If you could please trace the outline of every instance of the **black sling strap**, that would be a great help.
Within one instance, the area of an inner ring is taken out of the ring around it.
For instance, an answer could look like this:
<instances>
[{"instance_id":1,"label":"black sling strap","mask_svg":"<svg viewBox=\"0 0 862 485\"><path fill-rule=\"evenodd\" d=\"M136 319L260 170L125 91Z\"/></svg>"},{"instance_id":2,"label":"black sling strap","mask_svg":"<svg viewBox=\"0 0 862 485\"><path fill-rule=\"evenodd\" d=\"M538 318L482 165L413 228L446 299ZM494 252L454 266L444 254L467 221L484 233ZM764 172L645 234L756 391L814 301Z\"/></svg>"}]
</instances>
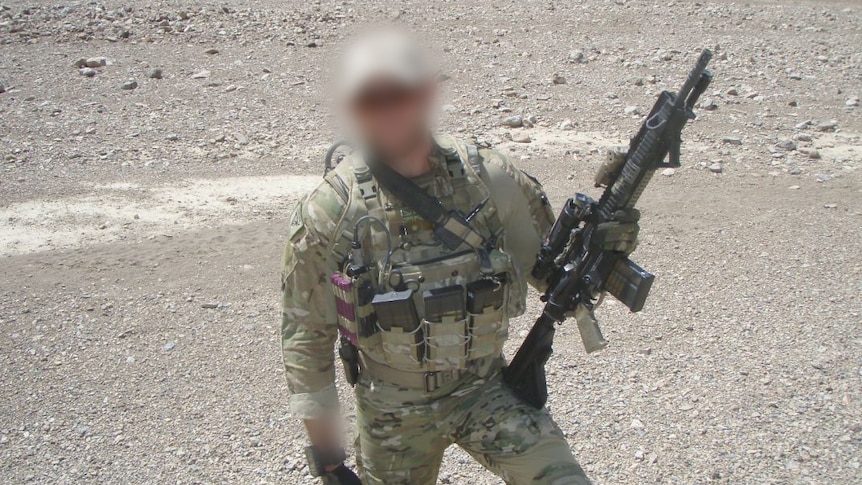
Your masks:
<instances>
[{"instance_id":1,"label":"black sling strap","mask_svg":"<svg viewBox=\"0 0 862 485\"><path fill-rule=\"evenodd\" d=\"M401 201L425 219L433 223L435 236L450 250L456 250L463 242L477 250L484 249L485 240L483 236L473 229L463 214L455 210L446 212L439 199L429 194L410 180L400 174L384 163L371 161L368 165L371 172L380 185L385 188Z\"/></svg>"}]
</instances>

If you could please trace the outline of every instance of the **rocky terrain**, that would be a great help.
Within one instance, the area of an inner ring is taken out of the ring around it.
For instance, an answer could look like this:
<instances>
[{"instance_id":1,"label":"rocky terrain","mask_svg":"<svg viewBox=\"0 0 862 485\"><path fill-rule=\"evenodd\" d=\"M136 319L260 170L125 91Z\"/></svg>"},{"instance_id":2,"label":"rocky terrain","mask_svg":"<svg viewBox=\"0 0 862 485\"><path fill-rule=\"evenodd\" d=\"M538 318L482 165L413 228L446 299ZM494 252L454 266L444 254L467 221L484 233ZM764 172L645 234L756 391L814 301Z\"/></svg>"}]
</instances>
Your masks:
<instances>
[{"instance_id":1,"label":"rocky terrain","mask_svg":"<svg viewBox=\"0 0 862 485\"><path fill-rule=\"evenodd\" d=\"M555 206L578 190L588 190L606 146L620 143L633 133L661 90L677 88L702 47L714 49L714 80L685 136L683 168L662 171L643 198L642 243L634 258L659 276L645 311L634 316L610 300L597 312L613 345L598 355L585 356L573 325L562 326L550 365L551 409L595 483L849 484L862 482L862 183L862 5L852 0L697 1L593 0L508 2L496 0L377 2L373 1L109 1L52 3L0 0L0 393L0 482L9 483L313 483L302 458L304 431L289 415L278 346L278 270L287 217L296 200L320 179L323 151L340 133L328 105L330 66L344 40L370 22L397 21L426 34L444 69L441 128L501 149L543 181ZM440 483L500 484L455 447L445 459ZM529 314L515 322L511 354L540 306L534 297ZM342 381L345 413L351 420L353 399Z\"/></svg>"}]
</instances>

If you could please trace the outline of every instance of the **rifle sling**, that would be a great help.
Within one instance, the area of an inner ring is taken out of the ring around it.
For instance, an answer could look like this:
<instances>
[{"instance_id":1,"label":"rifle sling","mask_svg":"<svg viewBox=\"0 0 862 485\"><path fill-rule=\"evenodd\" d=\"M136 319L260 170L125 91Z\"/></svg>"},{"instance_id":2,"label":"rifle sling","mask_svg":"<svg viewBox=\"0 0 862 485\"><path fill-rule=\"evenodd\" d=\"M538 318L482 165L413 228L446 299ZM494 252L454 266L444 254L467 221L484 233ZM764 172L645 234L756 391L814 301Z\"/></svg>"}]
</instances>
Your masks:
<instances>
[{"instance_id":1,"label":"rifle sling","mask_svg":"<svg viewBox=\"0 0 862 485\"><path fill-rule=\"evenodd\" d=\"M454 250L464 243L477 250L484 248L485 240L483 236L473 229L463 215L455 210L447 212L439 199L429 194L410 180L400 174L384 163L375 161L367 165L378 183L398 199L417 213L423 218L433 223L435 230L435 234L448 249Z\"/></svg>"}]
</instances>

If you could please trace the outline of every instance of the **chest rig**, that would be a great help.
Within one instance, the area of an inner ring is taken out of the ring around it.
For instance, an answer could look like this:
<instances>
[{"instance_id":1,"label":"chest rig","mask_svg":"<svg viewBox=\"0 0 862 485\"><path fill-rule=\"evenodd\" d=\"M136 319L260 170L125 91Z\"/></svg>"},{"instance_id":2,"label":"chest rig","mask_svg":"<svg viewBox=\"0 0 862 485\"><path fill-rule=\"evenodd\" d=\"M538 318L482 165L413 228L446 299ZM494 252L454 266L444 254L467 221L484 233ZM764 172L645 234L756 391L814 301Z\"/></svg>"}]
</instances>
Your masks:
<instances>
[{"instance_id":1,"label":"chest rig","mask_svg":"<svg viewBox=\"0 0 862 485\"><path fill-rule=\"evenodd\" d=\"M351 161L354 181L349 193L350 201L339 228L342 234L332 252L344 262L342 269L331 276L331 286L336 297L341 344L340 351L348 378L355 382L360 370L380 379L403 387L433 391L457 379L466 370L480 374L497 361L508 333L508 303L513 296L514 267L510 257L498 244L503 228L490 192L481 177L482 163L476 147L453 145L442 145L433 158L434 171L418 183L422 190L436 198L446 211L461 211L472 230L482 237L480 241L463 239L460 244L444 244L435 233L435 224L422 217L410 206L379 185L364 161L356 157Z\"/></svg>"}]
</instances>

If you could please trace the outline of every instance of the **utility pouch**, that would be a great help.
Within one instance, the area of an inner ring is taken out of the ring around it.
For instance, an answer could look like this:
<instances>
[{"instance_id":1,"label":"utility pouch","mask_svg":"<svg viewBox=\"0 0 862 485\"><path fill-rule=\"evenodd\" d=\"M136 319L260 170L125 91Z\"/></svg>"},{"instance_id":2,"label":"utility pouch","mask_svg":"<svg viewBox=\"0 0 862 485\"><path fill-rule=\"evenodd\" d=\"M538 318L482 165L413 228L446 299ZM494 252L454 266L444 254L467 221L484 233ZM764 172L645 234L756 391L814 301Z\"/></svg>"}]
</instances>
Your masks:
<instances>
[{"instance_id":1,"label":"utility pouch","mask_svg":"<svg viewBox=\"0 0 862 485\"><path fill-rule=\"evenodd\" d=\"M335 296L339 330L343 337L347 339L353 346L359 346L361 339L366 339L373 336L376 332L376 316L372 303L374 292L370 274L366 273L357 277L351 277L341 272L332 274L330 280L331 288Z\"/></svg>"},{"instance_id":2,"label":"utility pouch","mask_svg":"<svg viewBox=\"0 0 862 485\"><path fill-rule=\"evenodd\" d=\"M423 292L425 315L423 323L426 345L426 364L430 370L434 371L454 369L462 369L466 367L466 353L468 340L464 304L464 287L460 285L453 285L447 287L427 290Z\"/></svg>"},{"instance_id":3,"label":"utility pouch","mask_svg":"<svg viewBox=\"0 0 862 485\"><path fill-rule=\"evenodd\" d=\"M371 303L377 316L376 325L380 331L383 354L388 364L396 367L418 365L424 360L424 337L413 297L414 291L409 289L402 291L396 291L375 295Z\"/></svg>"},{"instance_id":4,"label":"utility pouch","mask_svg":"<svg viewBox=\"0 0 862 485\"><path fill-rule=\"evenodd\" d=\"M508 327L505 304L508 286L505 282L505 275L498 275L498 277L478 280L467 285L467 294L466 305L469 316L469 344L468 359L473 360L493 355L499 354L508 333Z\"/></svg>"}]
</instances>

